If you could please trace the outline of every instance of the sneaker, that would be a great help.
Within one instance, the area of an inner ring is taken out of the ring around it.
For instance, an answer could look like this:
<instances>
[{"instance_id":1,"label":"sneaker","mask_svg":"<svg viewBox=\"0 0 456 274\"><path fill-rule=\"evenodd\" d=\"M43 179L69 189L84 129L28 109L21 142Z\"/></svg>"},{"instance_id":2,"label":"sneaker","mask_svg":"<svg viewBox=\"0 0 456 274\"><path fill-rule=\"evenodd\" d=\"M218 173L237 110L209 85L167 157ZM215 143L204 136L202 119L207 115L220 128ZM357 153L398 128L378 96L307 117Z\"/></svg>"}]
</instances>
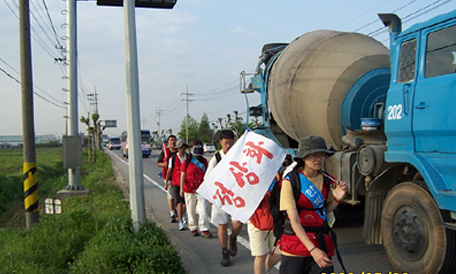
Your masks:
<instances>
[{"instance_id":1,"label":"sneaker","mask_svg":"<svg viewBox=\"0 0 456 274\"><path fill-rule=\"evenodd\" d=\"M181 232L182 231L185 229L185 224L181 221L179 221L178 228Z\"/></svg>"},{"instance_id":2,"label":"sneaker","mask_svg":"<svg viewBox=\"0 0 456 274\"><path fill-rule=\"evenodd\" d=\"M201 235L206 238L212 238L212 233L209 231L201 231Z\"/></svg>"},{"instance_id":3,"label":"sneaker","mask_svg":"<svg viewBox=\"0 0 456 274\"><path fill-rule=\"evenodd\" d=\"M192 230L194 231L191 231L192 236L196 237L197 236L199 235L197 230Z\"/></svg>"},{"instance_id":4,"label":"sneaker","mask_svg":"<svg viewBox=\"0 0 456 274\"><path fill-rule=\"evenodd\" d=\"M224 266L225 267L230 265L230 253L228 249L224 248L223 250L222 248L222 257L220 262L221 266Z\"/></svg>"},{"instance_id":5,"label":"sneaker","mask_svg":"<svg viewBox=\"0 0 456 274\"><path fill-rule=\"evenodd\" d=\"M170 222L172 223L176 223L177 221L176 216L172 215L174 216L169 217L171 218Z\"/></svg>"},{"instance_id":6,"label":"sneaker","mask_svg":"<svg viewBox=\"0 0 456 274\"><path fill-rule=\"evenodd\" d=\"M234 257L235 255L236 257L237 251L237 244L236 237L234 237L231 235L230 234L228 243L230 254L230 255Z\"/></svg>"},{"instance_id":7,"label":"sneaker","mask_svg":"<svg viewBox=\"0 0 456 274\"><path fill-rule=\"evenodd\" d=\"M188 224L188 220L187 217L183 217L182 219L184 223L184 224Z\"/></svg>"}]
</instances>

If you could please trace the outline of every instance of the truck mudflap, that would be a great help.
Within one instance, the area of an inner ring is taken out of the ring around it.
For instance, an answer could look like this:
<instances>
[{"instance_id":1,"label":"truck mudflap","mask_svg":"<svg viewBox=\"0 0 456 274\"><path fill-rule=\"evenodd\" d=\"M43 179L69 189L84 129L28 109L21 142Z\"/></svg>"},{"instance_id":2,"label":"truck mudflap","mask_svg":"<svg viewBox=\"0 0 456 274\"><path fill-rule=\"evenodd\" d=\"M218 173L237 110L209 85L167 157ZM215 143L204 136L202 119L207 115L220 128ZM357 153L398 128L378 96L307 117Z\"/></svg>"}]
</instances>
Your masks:
<instances>
[{"instance_id":1,"label":"truck mudflap","mask_svg":"<svg viewBox=\"0 0 456 274\"><path fill-rule=\"evenodd\" d=\"M373 180L370 184L366 186L366 196L363 231L363 237L367 245L368 244L382 244L381 227L381 217L384 201L389 191L397 184L398 178L403 170L403 165L394 165L385 170Z\"/></svg>"}]
</instances>

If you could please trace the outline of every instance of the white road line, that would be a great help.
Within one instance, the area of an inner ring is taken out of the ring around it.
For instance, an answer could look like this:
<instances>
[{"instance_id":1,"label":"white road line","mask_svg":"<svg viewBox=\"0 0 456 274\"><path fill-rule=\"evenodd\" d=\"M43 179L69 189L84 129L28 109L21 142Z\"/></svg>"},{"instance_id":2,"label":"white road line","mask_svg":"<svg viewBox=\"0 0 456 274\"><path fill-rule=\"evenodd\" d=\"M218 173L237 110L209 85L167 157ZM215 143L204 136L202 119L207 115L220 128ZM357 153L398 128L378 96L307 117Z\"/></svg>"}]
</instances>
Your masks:
<instances>
[{"instance_id":1,"label":"white road line","mask_svg":"<svg viewBox=\"0 0 456 274\"><path fill-rule=\"evenodd\" d=\"M250 251L250 244L248 240L241 236L238 236L237 238L237 242L239 242L239 243ZM166 193L166 191L161 184L158 183L148 176L149 175L143 174L146 179L151 183L157 187L165 193ZM115 157L121 162L127 165L129 164L128 162L121 158L119 156L108 150L109 153ZM216 228L217 228L217 225L211 222ZM228 229L228 231L231 235L231 229Z\"/></svg>"},{"instance_id":2,"label":"white road line","mask_svg":"<svg viewBox=\"0 0 456 274\"><path fill-rule=\"evenodd\" d=\"M151 183L157 187L165 193L166 193L166 191L161 184L158 183L151 178L147 175L143 173L144 178L145 178ZM119 157L119 156L108 150L108 152L118 159L118 160L126 165L129 165L129 163L123 159Z\"/></svg>"}]
</instances>

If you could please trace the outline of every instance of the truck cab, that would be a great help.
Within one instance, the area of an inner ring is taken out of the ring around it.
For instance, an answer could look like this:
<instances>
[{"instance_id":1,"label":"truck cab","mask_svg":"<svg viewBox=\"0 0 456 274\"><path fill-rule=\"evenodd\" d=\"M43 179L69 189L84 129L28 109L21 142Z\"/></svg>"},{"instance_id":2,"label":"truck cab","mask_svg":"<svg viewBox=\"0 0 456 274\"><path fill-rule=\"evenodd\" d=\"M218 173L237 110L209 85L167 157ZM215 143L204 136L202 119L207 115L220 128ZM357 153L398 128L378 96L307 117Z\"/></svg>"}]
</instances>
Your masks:
<instances>
[{"instance_id":1,"label":"truck cab","mask_svg":"<svg viewBox=\"0 0 456 274\"><path fill-rule=\"evenodd\" d=\"M400 32L400 23L394 22L397 18L379 15L390 28L391 34L391 70L392 76L387 98L385 118L385 132L388 142L388 149L385 153L385 160L389 162L397 162L410 163L419 169L421 177L427 182L433 182L427 184L440 208L456 211L456 174L450 163L456 162L456 122L452 120L456 115L456 109L450 106L456 99L456 11L436 17L426 22L414 25L406 31Z\"/></svg>"},{"instance_id":2,"label":"truck cab","mask_svg":"<svg viewBox=\"0 0 456 274\"><path fill-rule=\"evenodd\" d=\"M387 151L385 151L385 161L393 165L403 165L414 175L409 182L402 182L391 189L383 205L382 220L382 231L387 253L393 265L400 269L415 269L418 261L424 262L419 267L427 273L448 273L454 266L450 258L455 250L454 246L456 211L456 174L455 170L456 156L456 122L452 120L456 115L456 109L450 106L456 99L456 10L415 25L402 33L400 19L393 14L379 14L385 26L389 26L390 36L391 79L387 96L385 118L385 134L387 138ZM408 199L401 203L397 199ZM435 244L435 240L439 242L440 248ZM392 236L390 241L386 238Z\"/></svg>"}]
</instances>

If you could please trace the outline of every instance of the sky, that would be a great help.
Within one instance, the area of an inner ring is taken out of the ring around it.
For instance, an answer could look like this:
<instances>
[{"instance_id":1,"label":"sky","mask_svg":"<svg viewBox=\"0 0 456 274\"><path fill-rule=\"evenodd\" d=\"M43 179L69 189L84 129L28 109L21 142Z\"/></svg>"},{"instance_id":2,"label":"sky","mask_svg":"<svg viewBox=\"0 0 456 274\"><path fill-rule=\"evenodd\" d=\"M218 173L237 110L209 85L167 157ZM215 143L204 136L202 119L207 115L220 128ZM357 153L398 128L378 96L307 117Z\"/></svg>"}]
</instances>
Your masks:
<instances>
[{"instance_id":1,"label":"sky","mask_svg":"<svg viewBox=\"0 0 456 274\"><path fill-rule=\"evenodd\" d=\"M174 8L170 10L135 8L138 54L141 128L153 131L171 129L174 134L178 132L186 114L187 90L189 115L199 122L205 112L211 123L237 110L245 120L245 98L240 93L240 71L254 72L263 45L272 42L289 42L307 32L323 29L362 33L373 37L387 46L389 42L387 30L378 18L377 13L395 13L403 19L403 29L437 15L456 9L456 0L387 0L383 1L361 0L328 0L316 1L294 0L178 0ZM104 129L107 135L120 135L126 128L126 86L124 12L122 7L97 6L95 1L77 1L78 94L78 117L85 116L95 111L94 101L89 101L96 90L98 111L101 120L117 120L117 127ZM60 0L30 0L32 35L32 69L34 88L34 126L36 135L51 134L60 136L65 134L66 114L66 66L61 62L56 62L54 58L63 58L66 53L57 48L66 46L65 11L65 2ZM20 70L18 0L0 0L0 35L0 135L22 135ZM79 132L85 132L87 127L79 122ZM253 97L250 105L258 104L258 98Z\"/></svg>"}]
</instances>

